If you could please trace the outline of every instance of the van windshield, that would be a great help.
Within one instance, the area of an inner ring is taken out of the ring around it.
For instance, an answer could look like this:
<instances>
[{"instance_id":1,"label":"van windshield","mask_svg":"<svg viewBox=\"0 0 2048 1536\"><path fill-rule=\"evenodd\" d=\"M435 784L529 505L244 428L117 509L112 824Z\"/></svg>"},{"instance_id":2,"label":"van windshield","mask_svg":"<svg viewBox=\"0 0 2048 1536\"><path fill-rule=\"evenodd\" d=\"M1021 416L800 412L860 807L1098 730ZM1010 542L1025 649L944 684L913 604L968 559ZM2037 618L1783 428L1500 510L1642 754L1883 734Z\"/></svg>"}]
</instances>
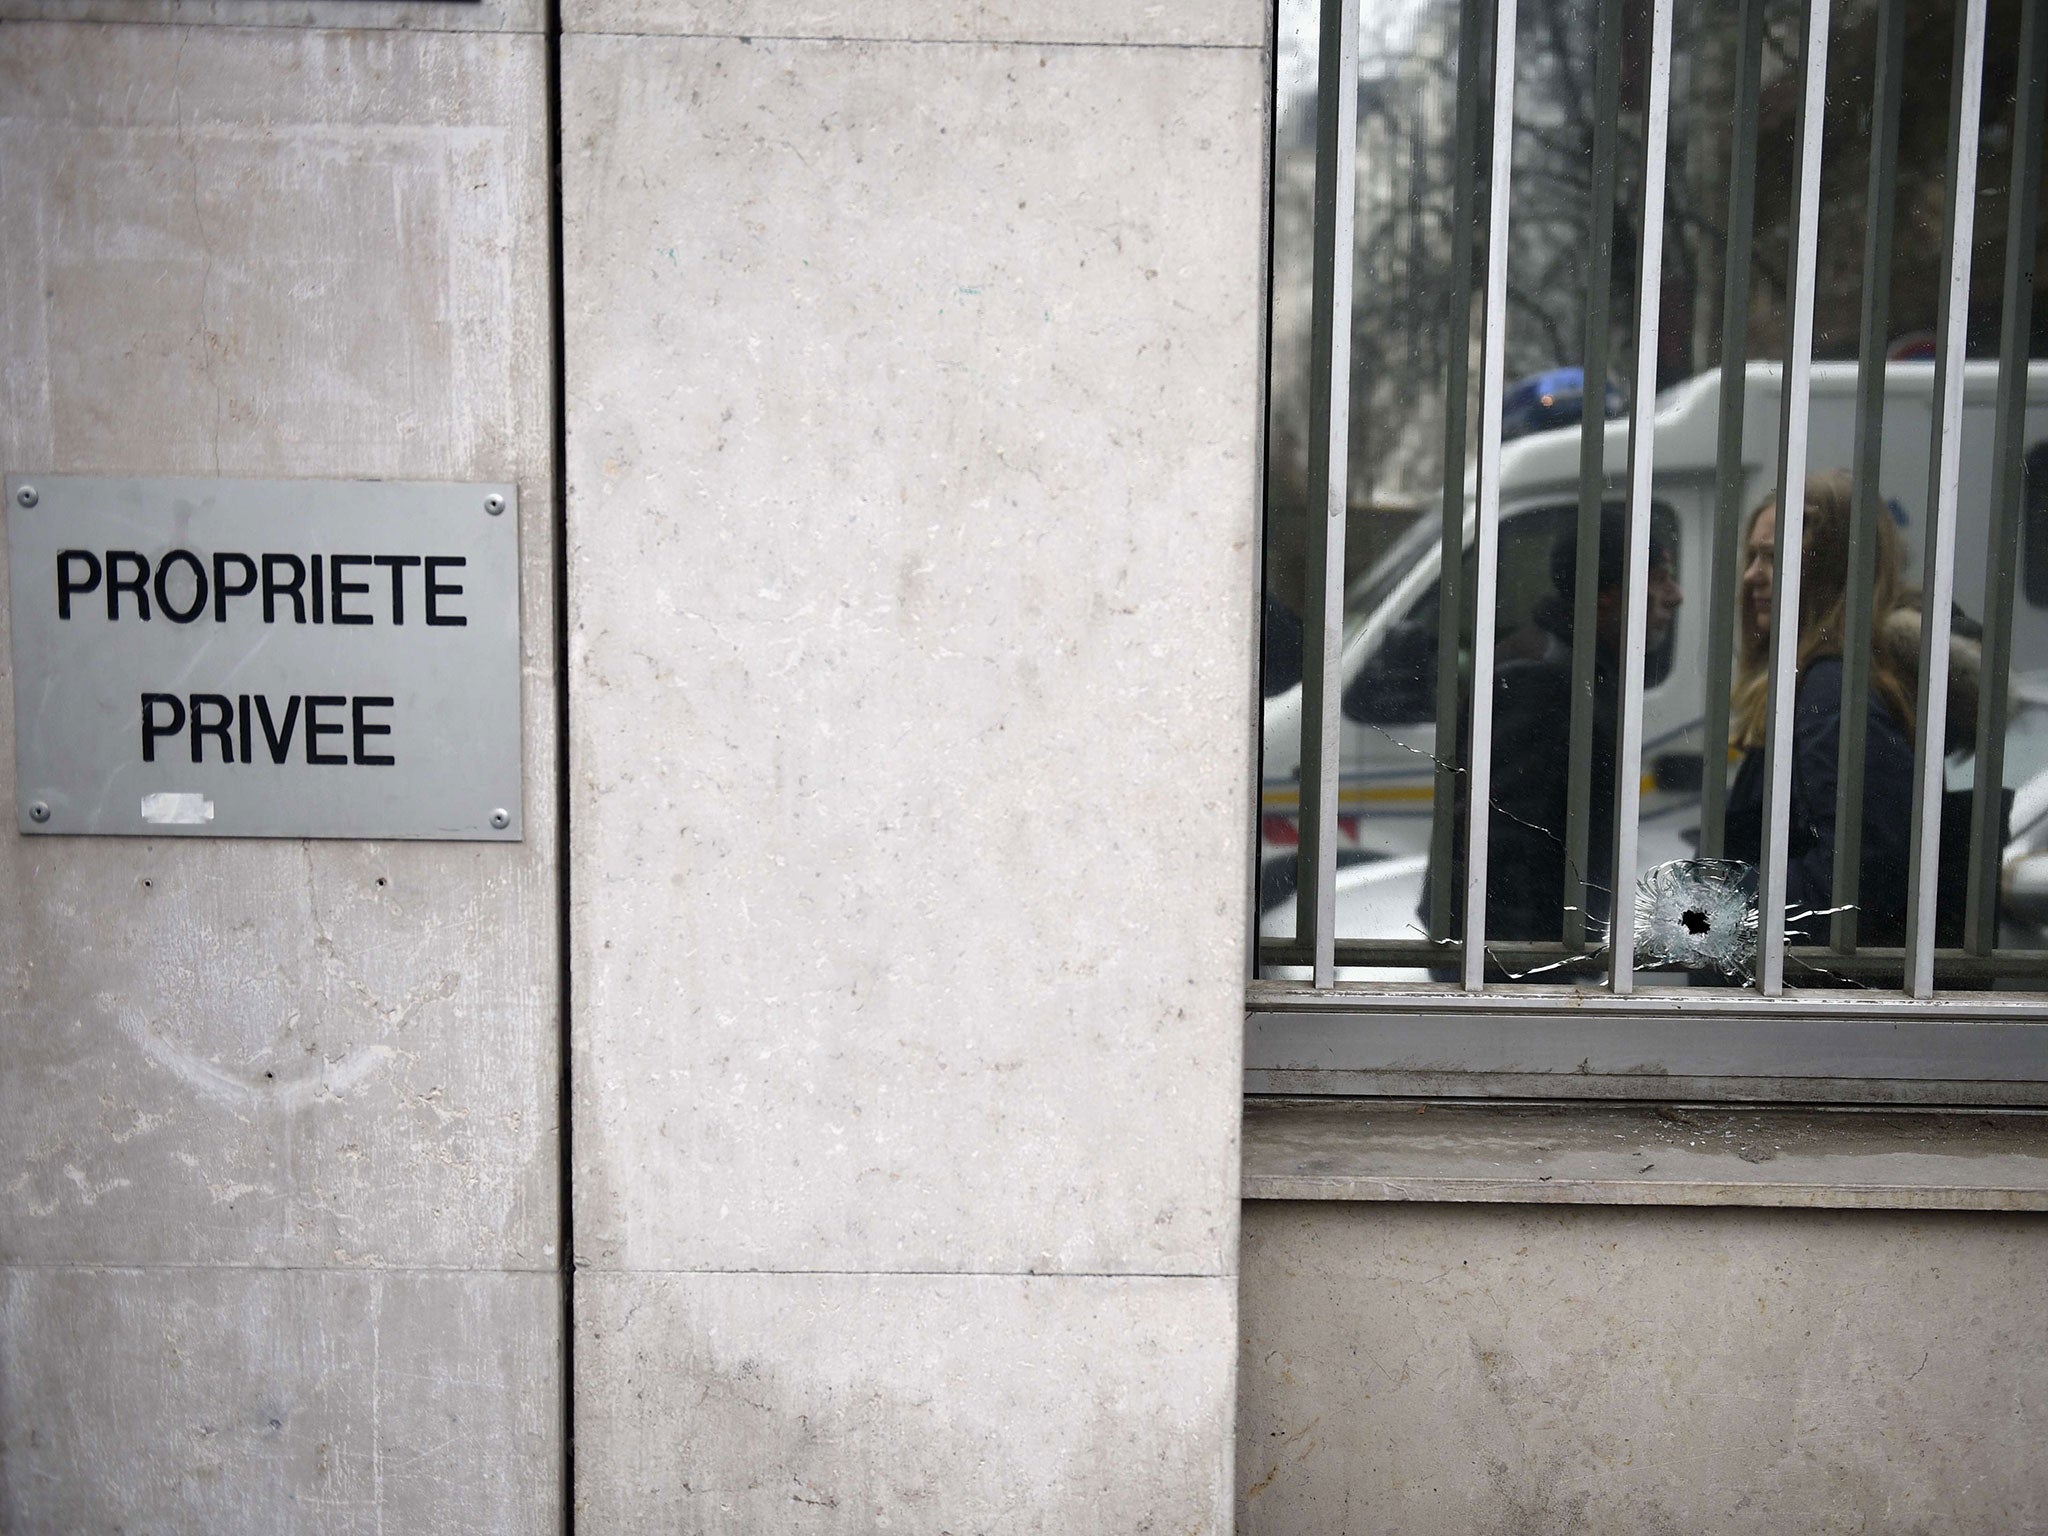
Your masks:
<instances>
[{"instance_id":1,"label":"van windshield","mask_svg":"<svg viewBox=\"0 0 2048 1536\"><path fill-rule=\"evenodd\" d=\"M1500 669L1522 662L1550 664L1571 654L1572 595L1578 509L1574 502L1511 509L1501 520L1494 614L1495 662ZM1418 725L1434 721L1437 707L1440 581L1433 580L1386 629L1346 686L1343 712L1355 722L1381 726ZM1412 571L1417 560L1426 559L1438 527L1431 521L1405 533L1380 565L1392 564L1395 579ZM1675 589L1682 577L1677 560L1676 515L1661 502L1653 508L1653 548L1663 551L1661 566ZM1645 658L1645 688L1659 688L1672 669L1674 629L1667 624L1652 640ZM1351 634L1383 606L1393 581L1346 626ZM1463 554L1463 579L1467 592L1476 575L1476 550L1468 543ZM1605 515L1616 520L1626 515L1621 503L1607 503ZM1469 657L1462 657L1460 671L1469 671Z\"/></svg>"},{"instance_id":2,"label":"van windshield","mask_svg":"<svg viewBox=\"0 0 2048 1536\"><path fill-rule=\"evenodd\" d=\"M1347 638L1355 634L1381 606L1397 585L1441 536L1441 520L1439 516L1423 515L1404 531L1355 583L1347 594L1345 632Z\"/></svg>"}]
</instances>

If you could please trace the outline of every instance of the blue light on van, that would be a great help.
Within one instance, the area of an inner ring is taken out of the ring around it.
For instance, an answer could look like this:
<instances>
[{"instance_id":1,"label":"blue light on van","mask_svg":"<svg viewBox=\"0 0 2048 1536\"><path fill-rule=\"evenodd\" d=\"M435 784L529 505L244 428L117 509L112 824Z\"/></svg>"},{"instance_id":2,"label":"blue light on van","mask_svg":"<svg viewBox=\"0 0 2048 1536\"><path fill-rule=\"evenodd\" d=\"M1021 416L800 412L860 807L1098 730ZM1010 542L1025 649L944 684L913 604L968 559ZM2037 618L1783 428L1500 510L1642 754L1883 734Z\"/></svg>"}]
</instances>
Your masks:
<instances>
[{"instance_id":1,"label":"blue light on van","mask_svg":"<svg viewBox=\"0 0 2048 1536\"><path fill-rule=\"evenodd\" d=\"M1516 381L1503 392L1502 436L1504 441L1539 431L1571 425L1582 420L1584 405L1584 373L1580 367L1553 368ZM1610 418L1621 415L1626 408L1619 388L1610 381L1605 389L1605 415Z\"/></svg>"}]
</instances>

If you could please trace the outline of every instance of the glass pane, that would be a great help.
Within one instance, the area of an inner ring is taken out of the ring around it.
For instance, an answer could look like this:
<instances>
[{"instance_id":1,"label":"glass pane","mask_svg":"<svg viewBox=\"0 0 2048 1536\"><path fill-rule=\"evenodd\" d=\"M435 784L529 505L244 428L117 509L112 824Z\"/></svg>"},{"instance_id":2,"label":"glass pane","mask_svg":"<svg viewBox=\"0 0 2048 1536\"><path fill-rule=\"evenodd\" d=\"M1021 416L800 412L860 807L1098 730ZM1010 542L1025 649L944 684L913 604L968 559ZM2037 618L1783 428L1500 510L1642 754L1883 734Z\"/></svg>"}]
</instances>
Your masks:
<instances>
[{"instance_id":1,"label":"glass pane","mask_svg":"<svg viewBox=\"0 0 2048 1536\"><path fill-rule=\"evenodd\" d=\"M1470 479L1477 451L1486 111L1478 111L1474 163L1458 163L1461 9L1456 0L1362 0L1337 931L1347 976L1446 978L1452 955L1430 947L1439 757L1465 782L1457 750L1471 691L1470 615L1452 615L1458 654L1444 657L1443 504L1466 516L1458 592L1471 592ZM1624 0L1613 114L1618 162L1607 263L1591 238L1599 195L1598 0L1520 0L1502 486L1488 935L1503 975L1595 981L1611 898L1615 644L1600 637L1617 600L1604 554L1596 563L1593 635L1573 636L1582 416L1608 416L1597 495L1610 506L1622 495L1640 213L1647 5ZM1757 590L1769 571L1741 549L1776 484L1800 72L1797 3L1767 5L1757 113L1736 112L1740 8L1710 0L1678 0L1656 374L1656 570L1650 592L1637 876L1716 851L1753 865L1760 833ZM1831 953L1833 778L1803 749L1794 782L1795 857L1808 864L1791 894L1804 949L1788 978L1810 986L1899 985L1920 577L1933 440L1931 343L1938 320L1954 7L1905 7L1891 268L1875 355L1888 359L1878 474L1882 591L1875 591L1855 957ZM1992 5L1969 318L1969 356L1942 864L1942 943L1958 942L1976 727L1969 661L1999 582L2014 598L2009 725L2005 727L1996 964L1944 957L1942 976L1975 985L2002 967L2037 985L2024 954L2048 944L2048 484L2048 364L2028 383L2025 440L2032 467L2012 561L1989 548L1991 444L2014 124L2019 6ZM1261 927L1269 939L1293 935L1315 103L1316 5L1282 0L1278 72ZM1877 0L1836 0L1830 41L1808 473L1813 487L1807 566L1816 630L1799 672L1807 738L1839 739L1842 637L1821 635L1849 585L1839 503L1855 460L1878 33ZM1709 699L1729 700L1734 722L1730 832L1724 849L1700 848ZM1733 291L1746 366L1733 377L1745 418L1738 463L1717 464L1723 331ZM1594 964L1568 973L1555 967L1580 872ZM1731 286L1726 269L1732 190L1753 197L1754 255ZM1573 659L1591 680L1589 749L1572 762ZM1587 383L1588 311L1606 299L1606 376ZM1651 958L1658 985L1726 984L1712 969ZM1733 476L1738 527L1716 525L1716 473ZM2029 352L2048 358L2048 295L2023 331ZM1755 172L1730 187L1737 143L1755 132ZM1729 672L1711 676L1716 631L1736 654ZM1438 720L1446 671L1459 713ZM1586 844L1583 871L1568 846L1576 827ZM1478 59L1479 94L1490 94L1490 60ZM1460 262L1459 226L1480 226ZM1444 884L1462 887L1460 845Z\"/></svg>"},{"instance_id":2,"label":"glass pane","mask_svg":"<svg viewBox=\"0 0 2048 1536\"><path fill-rule=\"evenodd\" d=\"M1452 350L1444 325L1455 287L1449 261L1459 17L1455 4L1363 0L1361 26L1346 572L1347 655L1339 841L1339 937L1378 927L1409 938L1430 824L1436 696L1433 557L1441 500L1445 383ZM1269 940L1293 936L1301 724L1298 637L1306 574L1309 376L1318 13L1313 3L1283 4L1278 54L1274 192L1273 379L1268 461L1264 780L1261 820L1261 928ZM1386 692L1353 718L1358 672L1368 658ZM1359 924L1358 912L1383 907L1387 918Z\"/></svg>"},{"instance_id":3,"label":"glass pane","mask_svg":"<svg viewBox=\"0 0 2048 1536\"><path fill-rule=\"evenodd\" d=\"M1805 574L1793 745L1788 985L1827 988L1900 985L1907 896L1914 737L1924 706L1918 695L1920 588L1935 445L1933 383L1947 199L1953 7L1907 7L1903 18L1893 238L1879 252L1891 265L1876 308L1869 358L1884 369L1870 577L1858 574L1848 553L1859 425L1858 361L1870 293L1865 292L1873 149L1884 142L1874 104L1879 15L1874 2L1837 6L1830 49L1806 499ZM1937 943L1961 944L1982 632L1989 605L1991 448L2012 143L2018 8L1993 7L1967 327L1968 343L1949 692L1938 873ZM1791 40L1796 8L1775 7L1765 55L1756 190L1756 251L1748 316L1748 429L1738 477L1745 488L1734 551L1739 577L1725 614L1736 640L1733 674L1707 681L1732 695L1735 751L1726 853L1753 861L1759 849L1767 605L1774 560L1766 511L1775 484L1778 388L1760 362L1782 359L1787 318L1786 269L1793 194L1791 140L1799 78ZM2044 764L2033 743L2043 738L2020 680L2048 660L2023 601L2014 632L2014 712L2003 799ZM1853 713L1842 687L1845 657L1860 640L1870 658L1865 729L1849 751L1863 777L1852 825L1835 805L1844 719ZM1936 970L1947 985L1983 985L1992 967L1944 954ZM2038 947L2040 924L2015 922L2009 900L1997 924L2001 946ZM1842 952L1834 910L1854 900L1857 953ZM1835 851L1858 844L1855 891L1836 883ZM1848 620L1858 591L1871 594L1867 627L1852 637ZM2018 954L2001 963L2007 971L2032 965ZM2016 573L2001 569L1996 579L2010 593Z\"/></svg>"}]
</instances>

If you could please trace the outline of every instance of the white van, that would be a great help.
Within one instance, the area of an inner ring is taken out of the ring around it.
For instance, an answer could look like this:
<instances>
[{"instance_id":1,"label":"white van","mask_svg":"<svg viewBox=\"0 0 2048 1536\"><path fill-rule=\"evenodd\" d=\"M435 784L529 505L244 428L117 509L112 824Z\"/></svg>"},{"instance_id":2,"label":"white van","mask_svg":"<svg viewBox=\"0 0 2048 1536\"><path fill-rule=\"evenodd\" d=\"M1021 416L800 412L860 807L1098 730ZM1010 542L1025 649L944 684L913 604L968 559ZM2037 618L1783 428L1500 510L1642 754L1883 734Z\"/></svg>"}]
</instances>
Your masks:
<instances>
[{"instance_id":1,"label":"white van","mask_svg":"<svg viewBox=\"0 0 2048 1536\"><path fill-rule=\"evenodd\" d=\"M1441 539L1438 519L1424 517L1353 585L1341 658L1348 709L1342 724L1337 932L1341 938L1412 938L1430 837L1433 797L1435 640ZM1644 699L1641 867L1691 855L1696 837L1706 676L1721 379L1717 371L1679 384L1660 396L1655 415L1654 504L1676 526L1678 578L1685 594L1664 654L1649 658ZM1551 546L1577 518L1580 428L1573 425L1509 441L1502 448L1497 647L1505 660L1549 593ZM2048 774L2048 472L2030 474L2021 529L2022 574L2014 618L2011 719L2004 772L2008 787ZM1880 490L1901 522L1909 582L1919 581L1932 442L1933 363L1891 363L1887 368ZM1294 933L1291 871L1299 800L1301 689L1266 700L1262 791L1262 932L1277 938ZM1982 618L1997 365L1966 365L1955 594L1964 612ZM1779 364L1752 364L1747 371L1742 460L1744 513L1775 490L1782 382ZM1852 465L1857 365L1816 363L1812 370L1809 472ZM2023 450L2031 470L2048 457L2048 364L2030 365ZM2048 833L2021 820L2048 796L2022 793L2016 801L2007 873L2009 907L2024 854ZM1629 424L1616 419L1605 426L1607 496L1623 496ZM1469 567L1476 527L1469 482L1464 546Z\"/></svg>"}]
</instances>

